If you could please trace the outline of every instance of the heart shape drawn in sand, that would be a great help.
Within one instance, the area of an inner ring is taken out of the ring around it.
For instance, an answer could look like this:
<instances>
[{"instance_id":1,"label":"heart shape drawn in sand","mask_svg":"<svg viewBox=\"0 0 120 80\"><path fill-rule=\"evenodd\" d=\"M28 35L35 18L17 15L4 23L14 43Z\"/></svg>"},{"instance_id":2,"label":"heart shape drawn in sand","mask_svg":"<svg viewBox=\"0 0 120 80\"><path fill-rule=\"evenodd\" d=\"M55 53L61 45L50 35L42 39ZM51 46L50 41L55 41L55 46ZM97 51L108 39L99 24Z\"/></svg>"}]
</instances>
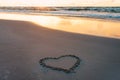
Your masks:
<instances>
[{"instance_id":1,"label":"heart shape drawn in sand","mask_svg":"<svg viewBox=\"0 0 120 80\"><path fill-rule=\"evenodd\" d=\"M48 57L40 59L40 61L39 62L42 67L45 67L53 70L62 71L66 73L69 73L74 72L74 69L79 66L81 61L80 58L74 55L64 55L56 58Z\"/></svg>"}]
</instances>

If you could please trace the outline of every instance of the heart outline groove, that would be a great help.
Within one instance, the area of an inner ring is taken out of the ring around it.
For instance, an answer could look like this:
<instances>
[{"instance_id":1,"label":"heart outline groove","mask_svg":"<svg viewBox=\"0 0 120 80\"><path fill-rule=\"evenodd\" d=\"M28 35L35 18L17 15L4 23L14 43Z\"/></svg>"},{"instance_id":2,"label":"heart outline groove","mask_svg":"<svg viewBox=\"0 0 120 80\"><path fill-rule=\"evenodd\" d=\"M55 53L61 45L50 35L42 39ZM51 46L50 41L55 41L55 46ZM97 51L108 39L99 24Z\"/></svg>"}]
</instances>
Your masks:
<instances>
[{"instance_id":1,"label":"heart outline groove","mask_svg":"<svg viewBox=\"0 0 120 80\"><path fill-rule=\"evenodd\" d=\"M72 73L76 71L74 71L75 69L76 68L80 65L81 59L78 57L74 55L63 55L59 57L47 57L40 59L40 61L39 62L42 67L45 67L53 70L62 71L66 73ZM73 65L73 66L67 69L56 67L48 65L44 62L47 60L59 60L60 58L64 58L65 57L70 57L76 59L76 61Z\"/></svg>"}]
</instances>

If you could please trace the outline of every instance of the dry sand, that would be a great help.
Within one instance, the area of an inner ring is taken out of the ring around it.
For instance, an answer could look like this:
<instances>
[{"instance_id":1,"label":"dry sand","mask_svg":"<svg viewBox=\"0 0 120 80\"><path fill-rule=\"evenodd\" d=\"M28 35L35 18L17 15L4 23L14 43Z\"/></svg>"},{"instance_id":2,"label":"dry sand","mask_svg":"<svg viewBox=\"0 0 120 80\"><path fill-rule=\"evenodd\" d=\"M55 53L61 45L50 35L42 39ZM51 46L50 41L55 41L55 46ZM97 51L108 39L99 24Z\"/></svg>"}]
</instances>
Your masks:
<instances>
[{"instance_id":1,"label":"dry sand","mask_svg":"<svg viewBox=\"0 0 120 80\"><path fill-rule=\"evenodd\" d=\"M91 36L80 34L71 33L60 31L45 28L41 26L39 26L29 22L18 21L0 20L0 80L120 80L120 39L116 39L99 37ZM66 73L43 68L39 65L39 60L45 57L57 57L66 54L72 54L78 56L82 61L81 65L76 69L76 73L70 74L66 74Z\"/></svg>"}]
</instances>

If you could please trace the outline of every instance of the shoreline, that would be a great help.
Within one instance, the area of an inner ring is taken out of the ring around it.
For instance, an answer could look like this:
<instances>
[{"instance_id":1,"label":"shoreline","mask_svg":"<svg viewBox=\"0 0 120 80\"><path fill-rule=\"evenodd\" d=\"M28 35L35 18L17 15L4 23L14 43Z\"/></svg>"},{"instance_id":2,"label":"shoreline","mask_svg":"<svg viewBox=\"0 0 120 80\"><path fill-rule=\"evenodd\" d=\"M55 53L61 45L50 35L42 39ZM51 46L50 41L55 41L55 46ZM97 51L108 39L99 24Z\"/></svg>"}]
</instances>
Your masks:
<instances>
[{"instance_id":1,"label":"shoreline","mask_svg":"<svg viewBox=\"0 0 120 80\"><path fill-rule=\"evenodd\" d=\"M119 21L105 20L107 19L103 20L105 19L88 18L80 17L82 18L78 17L74 17L60 16L44 15L26 14L18 14L12 13L14 14L4 13L0 13L1 14L3 14L0 17L1 19L10 20L26 21L32 22L38 25L42 25L44 27L51 29L59 30L68 32L77 33L96 36L102 37L115 38L120 39L120 26L119 28L120 24Z\"/></svg>"},{"instance_id":2,"label":"shoreline","mask_svg":"<svg viewBox=\"0 0 120 80\"><path fill-rule=\"evenodd\" d=\"M74 16L70 15L66 14L67 15L63 14L65 15L61 14L57 14L47 13L42 12L44 13L40 12L42 13L34 13L24 12L26 13L20 12L0 12L1 13L14 14L26 15L30 15L43 16L52 16L59 17L72 18L78 18L87 19L91 19L95 20L93 19L106 21L115 22L120 22L120 19L118 19L112 18L114 19L108 18L102 18L96 17L84 16L80 16L72 15Z\"/></svg>"}]
</instances>

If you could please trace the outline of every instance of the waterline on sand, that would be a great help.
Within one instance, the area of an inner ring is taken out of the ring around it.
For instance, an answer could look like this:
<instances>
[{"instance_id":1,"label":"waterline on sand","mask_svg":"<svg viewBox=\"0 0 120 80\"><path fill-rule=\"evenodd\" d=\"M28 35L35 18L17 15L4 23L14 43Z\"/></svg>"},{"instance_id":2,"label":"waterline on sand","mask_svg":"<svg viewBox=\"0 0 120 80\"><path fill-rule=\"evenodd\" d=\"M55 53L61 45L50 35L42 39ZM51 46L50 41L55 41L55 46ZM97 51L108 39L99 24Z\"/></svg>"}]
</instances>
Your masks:
<instances>
[{"instance_id":1,"label":"waterline on sand","mask_svg":"<svg viewBox=\"0 0 120 80\"><path fill-rule=\"evenodd\" d=\"M41 26L53 29L65 31L75 33L79 33L91 35L98 36L106 37L115 38L120 38L120 25L119 21L114 21L108 20L98 19L88 18L72 17L68 17L62 16L64 17L56 16L52 16L48 15L50 16L46 15L48 16L42 15L32 15L18 14L12 13L14 14L4 13L0 13L1 15L0 14L0 19L13 20L28 21L34 23L38 25L42 25Z\"/></svg>"}]
</instances>

